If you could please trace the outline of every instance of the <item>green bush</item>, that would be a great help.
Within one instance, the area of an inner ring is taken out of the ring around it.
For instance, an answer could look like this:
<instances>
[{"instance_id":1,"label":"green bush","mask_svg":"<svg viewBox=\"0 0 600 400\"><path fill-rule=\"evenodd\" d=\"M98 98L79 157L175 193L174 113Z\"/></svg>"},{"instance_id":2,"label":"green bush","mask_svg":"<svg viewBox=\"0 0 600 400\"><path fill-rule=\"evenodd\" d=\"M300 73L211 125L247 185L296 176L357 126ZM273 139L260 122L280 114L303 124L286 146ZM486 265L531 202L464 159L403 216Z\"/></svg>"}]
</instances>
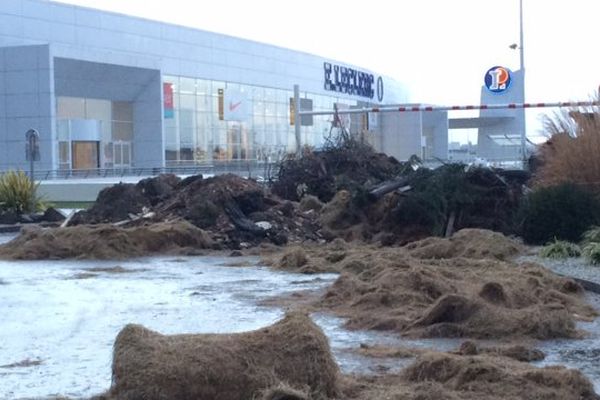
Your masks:
<instances>
[{"instance_id":1,"label":"green bush","mask_svg":"<svg viewBox=\"0 0 600 400\"><path fill-rule=\"evenodd\" d=\"M537 189L525 198L521 208L522 224L521 233L526 243L535 244L547 243L553 239L579 242L583 233L592 226L600 223L600 204L593 194L573 184L562 184L554 186Z\"/></svg>"},{"instance_id":2,"label":"green bush","mask_svg":"<svg viewBox=\"0 0 600 400\"><path fill-rule=\"evenodd\" d=\"M586 244L594 242L596 243L600 243L600 227L597 226L593 226L583 234L583 244Z\"/></svg>"},{"instance_id":3,"label":"green bush","mask_svg":"<svg viewBox=\"0 0 600 400\"><path fill-rule=\"evenodd\" d=\"M582 245L583 247L583 253L590 263L595 264L600 264L600 227L595 226L587 230L583 235Z\"/></svg>"},{"instance_id":4,"label":"green bush","mask_svg":"<svg viewBox=\"0 0 600 400\"><path fill-rule=\"evenodd\" d=\"M594 265L600 264L600 243L596 242L590 242L592 243L587 243L583 248L583 253L584 255L591 264L596 264Z\"/></svg>"},{"instance_id":5,"label":"green bush","mask_svg":"<svg viewBox=\"0 0 600 400\"><path fill-rule=\"evenodd\" d=\"M576 244L569 242L555 239L554 241L547 244L540 250L539 255L541 257L555 259L563 259L573 257L577 257L581 256L581 251L580 247Z\"/></svg>"},{"instance_id":6,"label":"green bush","mask_svg":"<svg viewBox=\"0 0 600 400\"><path fill-rule=\"evenodd\" d=\"M8 171L0 176L0 210L11 211L19 214L43 210L45 206L41 198L37 196L37 189L40 184L33 184L27 175L22 171Z\"/></svg>"}]
</instances>

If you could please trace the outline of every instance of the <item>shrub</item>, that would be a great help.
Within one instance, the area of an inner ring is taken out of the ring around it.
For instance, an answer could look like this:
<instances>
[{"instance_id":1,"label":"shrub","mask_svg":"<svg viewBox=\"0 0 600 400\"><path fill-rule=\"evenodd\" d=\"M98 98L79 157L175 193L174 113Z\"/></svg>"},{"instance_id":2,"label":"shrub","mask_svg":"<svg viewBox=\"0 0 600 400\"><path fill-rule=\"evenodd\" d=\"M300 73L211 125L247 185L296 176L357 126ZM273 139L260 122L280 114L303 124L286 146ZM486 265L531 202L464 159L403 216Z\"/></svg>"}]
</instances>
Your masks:
<instances>
[{"instance_id":1,"label":"shrub","mask_svg":"<svg viewBox=\"0 0 600 400\"><path fill-rule=\"evenodd\" d=\"M573 184L560 184L560 185L542 188L536 190L526 197L521 209L522 223L521 233L525 242L533 244L543 244L553 239L579 242L583 233L590 227L600 222L600 204L593 194Z\"/></svg>"},{"instance_id":2,"label":"shrub","mask_svg":"<svg viewBox=\"0 0 600 400\"><path fill-rule=\"evenodd\" d=\"M583 253L590 263L595 264L600 264L600 243L594 242L592 242L585 245L584 245L583 249Z\"/></svg>"},{"instance_id":3,"label":"shrub","mask_svg":"<svg viewBox=\"0 0 600 400\"><path fill-rule=\"evenodd\" d=\"M540 250L539 255L541 257L555 259L563 259L573 257L577 257L581 256L581 251L580 247L576 244L569 242L555 239L554 241L547 244Z\"/></svg>"},{"instance_id":4,"label":"shrub","mask_svg":"<svg viewBox=\"0 0 600 400\"><path fill-rule=\"evenodd\" d=\"M593 226L583 234L583 243L585 244L593 242L600 243L600 227L596 226Z\"/></svg>"},{"instance_id":5,"label":"shrub","mask_svg":"<svg viewBox=\"0 0 600 400\"><path fill-rule=\"evenodd\" d=\"M40 184L33 184L27 175L22 171L8 171L0 176L0 209L14 212L19 214L43 210L45 206L41 198L37 194L37 189Z\"/></svg>"},{"instance_id":6,"label":"shrub","mask_svg":"<svg viewBox=\"0 0 600 400\"><path fill-rule=\"evenodd\" d=\"M583 253L590 263L595 264L600 264L600 227L594 226L583 234Z\"/></svg>"},{"instance_id":7,"label":"shrub","mask_svg":"<svg viewBox=\"0 0 600 400\"><path fill-rule=\"evenodd\" d=\"M556 114L551 118L545 119L544 130L550 139L538 149L538 157L541 163L536 172L534 180L537 186L550 186L568 182L572 182L600 194L600 160L598 156L600 149L600 112L596 107L584 110L566 110Z\"/></svg>"},{"instance_id":8,"label":"shrub","mask_svg":"<svg viewBox=\"0 0 600 400\"><path fill-rule=\"evenodd\" d=\"M462 164L448 164L439 167L434 170L420 169L415 172L410 182L412 189L406 196L402 197L394 211L393 222L398 226L420 226L433 235L444 235L453 216L455 217L453 225L454 230L465 228L478 228L494 230L509 234L515 233L514 218L519 206L520 186L518 191L513 189L517 188L511 180L503 179L497 171L488 168L468 167Z\"/></svg>"}]
</instances>

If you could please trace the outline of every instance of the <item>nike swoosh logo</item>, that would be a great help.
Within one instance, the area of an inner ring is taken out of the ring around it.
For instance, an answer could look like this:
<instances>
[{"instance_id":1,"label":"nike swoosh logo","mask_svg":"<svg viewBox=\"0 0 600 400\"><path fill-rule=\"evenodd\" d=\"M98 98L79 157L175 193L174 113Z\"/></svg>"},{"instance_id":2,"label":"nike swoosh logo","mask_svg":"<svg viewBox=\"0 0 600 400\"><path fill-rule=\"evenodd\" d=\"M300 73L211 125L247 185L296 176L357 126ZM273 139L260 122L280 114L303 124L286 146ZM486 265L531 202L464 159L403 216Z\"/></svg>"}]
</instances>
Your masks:
<instances>
[{"instance_id":1,"label":"nike swoosh logo","mask_svg":"<svg viewBox=\"0 0 600 400\"><path fill-rule=\"evenodd\" d=\"M240 102L234 103L230 102L229 105L229 111L232 112L236 110L242 103L242 101L238 101Z\"/></svg>"}]
</instances>

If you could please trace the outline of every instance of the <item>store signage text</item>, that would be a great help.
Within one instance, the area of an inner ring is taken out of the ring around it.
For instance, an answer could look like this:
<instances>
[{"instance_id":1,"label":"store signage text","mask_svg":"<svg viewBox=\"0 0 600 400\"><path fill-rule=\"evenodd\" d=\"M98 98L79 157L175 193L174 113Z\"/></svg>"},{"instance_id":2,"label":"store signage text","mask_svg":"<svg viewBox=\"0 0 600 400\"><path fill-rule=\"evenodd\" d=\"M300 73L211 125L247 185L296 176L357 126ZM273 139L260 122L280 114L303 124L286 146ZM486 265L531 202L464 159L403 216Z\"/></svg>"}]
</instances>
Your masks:
<instances>
[{"instance_id":1,"label":"store signage text","mask_svg":"<svg viewBox=\"0 0 600 400\"><path fill-rule=\"evenodd\" d=\"M373 74L338 65L333 65L325 61L324 66L324 86L325 90L352 95L356 95L368 98L373 98L375 94L374 85L375 79ZM383 87L380 93L383 94Z\"/></svg>"}]
</instances>

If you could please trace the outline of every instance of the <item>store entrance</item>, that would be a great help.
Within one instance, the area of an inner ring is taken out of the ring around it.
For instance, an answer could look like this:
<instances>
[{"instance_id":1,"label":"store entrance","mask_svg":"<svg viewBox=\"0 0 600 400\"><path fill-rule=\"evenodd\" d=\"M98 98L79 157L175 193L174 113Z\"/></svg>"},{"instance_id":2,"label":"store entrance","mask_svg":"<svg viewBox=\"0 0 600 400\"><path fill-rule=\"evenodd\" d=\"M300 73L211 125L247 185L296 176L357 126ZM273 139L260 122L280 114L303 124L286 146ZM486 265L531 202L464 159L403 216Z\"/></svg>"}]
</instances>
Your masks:
<instances>
[{"instance_id":1,"label":"store entrance","mask_svg":"<svg viewBox=\"0 0 600 400\"><path fill-rule=\"evenodd\" d=\"M99 141L71 141L72 169L95 169L99 168Z\"/></svg>"}]
</instances>

